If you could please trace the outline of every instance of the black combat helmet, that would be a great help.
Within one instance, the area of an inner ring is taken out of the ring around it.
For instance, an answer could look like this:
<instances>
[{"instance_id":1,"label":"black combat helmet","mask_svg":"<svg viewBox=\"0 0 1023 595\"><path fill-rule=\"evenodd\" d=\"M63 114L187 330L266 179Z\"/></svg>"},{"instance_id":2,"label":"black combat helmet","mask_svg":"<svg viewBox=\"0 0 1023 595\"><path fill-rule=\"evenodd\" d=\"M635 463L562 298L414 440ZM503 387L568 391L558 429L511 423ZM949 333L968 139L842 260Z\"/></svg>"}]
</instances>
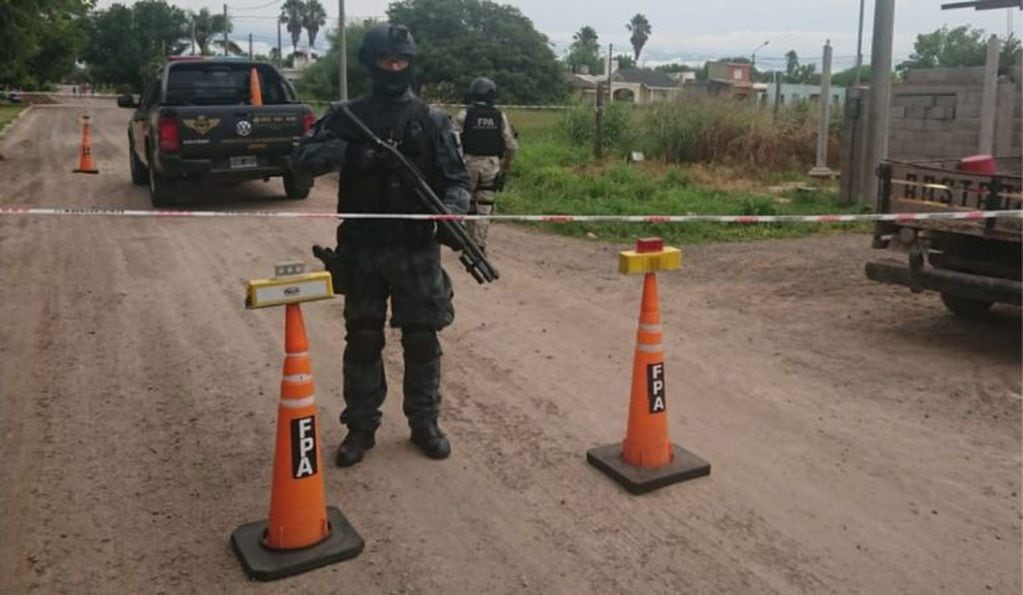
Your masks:
<instances>
[{"instance_id":1,"label":"black combat helmet","mask_svg":"<svg viewBox=\"0 0 1023 595\"><path fill-rule=\"evenodd\" d=\"M416 54L415 42L407 27L401 25L381 24L373 27L367 32L362 41L358 55L359 62L368 69L372 68L377 57L381 55L392 55L401 56L411 60Z\"/></svg>"},{"instance_id":2,"label":"black combat helmet","mask_svg":"<svg viewBox=\"0 0 1023 595\"><path fill-rule=\"evenodd\" d=\"M469 88L467 103L480 102L492 105L495 101L497 88L496 84L490 79L485 77L479 77L472 81Z\"/></svg>"},{"instance_id":3,"label":"black combat helmet","mask_svg":"<svg viewBox=\"0 0 1023 595\"><path fill-rule=\"evenodd\" d=\"M380 24L371 28L364 37L358 53L358 59L361 65L368 70L373 81L373 93L393 97L402 95L409 87L411 80L412 61L416 54L416 48L414 39L408 28L402 25ZM401 71L392 72L381 69L375 64L379 56L399 56L409 61L409 67Z\"/></svg>"}]
</instances>

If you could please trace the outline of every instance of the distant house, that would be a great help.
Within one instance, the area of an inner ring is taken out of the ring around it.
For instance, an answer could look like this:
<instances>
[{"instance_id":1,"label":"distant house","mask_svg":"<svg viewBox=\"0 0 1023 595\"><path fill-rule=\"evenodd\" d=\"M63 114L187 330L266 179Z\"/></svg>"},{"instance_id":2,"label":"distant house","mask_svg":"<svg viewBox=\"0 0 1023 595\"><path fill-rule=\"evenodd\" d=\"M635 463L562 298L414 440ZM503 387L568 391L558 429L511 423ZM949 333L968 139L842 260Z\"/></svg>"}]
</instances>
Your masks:
<instances>
[{"instance_id":1,"label":"distant house","mask_svg":"<svg viewBox=\"0 0 1023 595\"><path fill-rule=\"evenodd\" d=\"M713 62L707 64L707 78L706 89L713 94L728 94L740 97L747 97L757 92L751 80L750 64L729 62Z\"/></svg>"},{"instance_id":2,"label":"distant house","mask_svg":"<svg viewBox=\"0 0 1023 595\"><path fill-rule=\"evenodd\" d=\"M615 101L631 102L637 104L646 104L677 100L680 92L680 82L671 78L667 73L647 68L620 69L613 74L611 83L612 95Z\"/></svg>"},{"instance_id":3,"label":"distant house","mask_svg":"<svg viewBox=\"0 0 1023 595\"><path fill-rule=\"evenodd\" d=\"M821 85L780 83L772 83L767 85L765 100L767 105L774 106L776 95L780 105L793 105L805 102L819 102L821 93ZM831 104L836 107L841 105L845 96L845 87L830 85Z\"/></svg>"}]
</instances>

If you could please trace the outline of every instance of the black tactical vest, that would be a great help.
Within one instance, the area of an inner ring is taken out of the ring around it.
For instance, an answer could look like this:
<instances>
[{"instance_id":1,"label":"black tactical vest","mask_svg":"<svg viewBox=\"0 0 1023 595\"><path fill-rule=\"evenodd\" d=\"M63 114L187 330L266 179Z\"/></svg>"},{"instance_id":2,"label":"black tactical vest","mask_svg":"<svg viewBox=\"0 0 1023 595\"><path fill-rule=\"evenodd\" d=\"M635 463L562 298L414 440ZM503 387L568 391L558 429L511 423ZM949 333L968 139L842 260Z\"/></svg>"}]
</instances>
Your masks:
<instances>
[{"instance_id":1,"label":"black tactical vest","mask_svg":"<svg viewBox=\"0 0 1023 595\"><path fill-rule=\"evenodd\" d=\"M483 156L502 156L505 150L502 132L503 126L502 112L494 107L474 105L468 108L465 122L461 136L463 150L466 155Z\"/></svg>"},{"instance_id":2,"label":"black tactical vest","mask_svg":"<svg viewBox=\"0 0 1023 595\"><path fill-rule=\"evenodd\" d=\"M435 125L429 117L427 104L417 99L411 99L401 110L381 109L370 101L356 100L349 105L352 111L383 140L396 144L399 151L414 164L435 192L442 196L444 192L444 177L435 164L436 148L433 143L436 136ZM413 190L405 186L395 172L382 165L369 172L341 170L338 213L428 213ZM374 220L349 220L342 224L343 241L349 241L363 245L376 245L400 243L412 245L421 244L434 238L434 223L426 221Z\"/></svg>"}]
</instances>

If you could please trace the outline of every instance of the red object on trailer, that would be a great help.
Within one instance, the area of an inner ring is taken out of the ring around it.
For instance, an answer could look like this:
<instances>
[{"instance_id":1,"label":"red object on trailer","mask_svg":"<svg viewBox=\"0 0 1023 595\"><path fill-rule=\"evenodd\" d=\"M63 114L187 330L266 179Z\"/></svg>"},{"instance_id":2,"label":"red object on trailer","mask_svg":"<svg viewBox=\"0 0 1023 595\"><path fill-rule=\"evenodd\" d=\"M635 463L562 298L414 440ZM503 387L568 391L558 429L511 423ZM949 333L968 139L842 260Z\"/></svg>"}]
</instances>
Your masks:
<instances>
[{"instance_id":1,"label":"red object on trailer","mask_svg":"<svg viewBox=\"0 0 1023 595\"><path fill-rule=\"evenodd\" d=\"M997 174L997 164L995 158L989 154L979 154L966 157L960 160L958 169L963 172L986 175L993 175Z\"/></svg>"}]
</instances>

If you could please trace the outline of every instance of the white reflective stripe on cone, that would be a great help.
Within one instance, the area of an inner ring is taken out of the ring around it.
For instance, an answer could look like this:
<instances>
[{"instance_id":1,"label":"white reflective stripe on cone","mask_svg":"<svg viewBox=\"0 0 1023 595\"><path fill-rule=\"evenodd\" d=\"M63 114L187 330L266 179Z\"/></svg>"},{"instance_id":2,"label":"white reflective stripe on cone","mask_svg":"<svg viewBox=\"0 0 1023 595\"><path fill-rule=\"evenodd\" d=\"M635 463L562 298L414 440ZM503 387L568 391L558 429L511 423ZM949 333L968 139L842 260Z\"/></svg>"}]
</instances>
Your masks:
<instances>
[{"instance_id":1,"label":"white reflective stripe on cone","mask_svg":"<svg viewBox=\"0 0 1023 595\"><path fill-rule=\"evenodd\" d=\"M290 409L298 409L313 406L315 403L315 396L314 395L300 399L281 399L280 404L282 407Z\"/></svg>"}]
</instances>

